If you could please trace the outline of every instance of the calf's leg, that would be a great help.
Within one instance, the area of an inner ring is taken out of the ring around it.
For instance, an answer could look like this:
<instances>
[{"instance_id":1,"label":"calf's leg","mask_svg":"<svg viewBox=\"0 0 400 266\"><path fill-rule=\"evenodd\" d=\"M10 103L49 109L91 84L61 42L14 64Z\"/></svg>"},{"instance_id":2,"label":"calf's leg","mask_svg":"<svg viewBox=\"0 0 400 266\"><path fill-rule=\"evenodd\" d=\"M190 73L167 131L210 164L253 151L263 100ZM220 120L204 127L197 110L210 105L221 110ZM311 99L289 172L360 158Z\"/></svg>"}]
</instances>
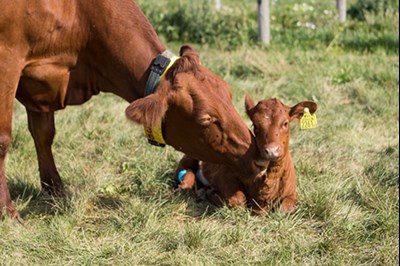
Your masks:
<instances>
[{"instance_id":1,"label":"calf's leg","mask_svg":"<svg viewBox=\"0 0 400 266\"><path fill-rule=\"evenodd\" d=\"M28 124L29 130L34 140L38 161L42 189L51 195L64 195L64 187L59 174L56 168L51 148L55 134L54 112L50 112L44 113L27 110L28 118Z\"/></svg>"},{"instance_id":2,"label":"calf's leg","mask_svg":"<svg viewBox=\"0 0 400 266\"><path fill-rule=\"evenodd\" d=\"M295 209L296 201L296 196L295 194L284 198L281 203L279 210L282 212L286 213L290 213Z\"/></svg>"},{"instance_id":3,"label":"calf's leg","mask_svg":"<svg viewBox=\"0 0 400 266\"><path fill-rule=\"evenodd\" d=\"M196 180L195 179L195 173L198 171L199 167L199 161L191 158L189 156L185 155L184 155L182 159L180 161L175 173L176 179L178 176L180 171L182 170L186 170L187 172L183 178L183 179L179 185L179 188L183 190L189 190L193 189Z\"/></svg>"},{"instance_id":4,"label":"calf's leg","mask_svg":"<svg viewBox=\"0 0 400 266\"><path fill-rule=\"evenodd\" d=\"M244 192L244 188L240 182L236 179L232 178L224 178L223 176L219 176L215 183L217 187L218 192L211 190L207 195L207 199L213 204L220 207L224 203L226 203L228 207L232 208L241 207L246 207L246 196Z\"/></svg>"},{"instance_id":5,"label":"calf's leg","mask_svg":"<svg viewBox=\"0 0 400 266\"><path fill-rule=\"evenodd\" d=\"M282 212L289 213L293 212L295 208L297 198L296 187L296 179L294 165L289 152L289 156L288 160L290 160L288 163L289 166L287 171L286 172L285 176L282 177L282 197L280 206L279 210Z\"/></svg>"}]
</instances>

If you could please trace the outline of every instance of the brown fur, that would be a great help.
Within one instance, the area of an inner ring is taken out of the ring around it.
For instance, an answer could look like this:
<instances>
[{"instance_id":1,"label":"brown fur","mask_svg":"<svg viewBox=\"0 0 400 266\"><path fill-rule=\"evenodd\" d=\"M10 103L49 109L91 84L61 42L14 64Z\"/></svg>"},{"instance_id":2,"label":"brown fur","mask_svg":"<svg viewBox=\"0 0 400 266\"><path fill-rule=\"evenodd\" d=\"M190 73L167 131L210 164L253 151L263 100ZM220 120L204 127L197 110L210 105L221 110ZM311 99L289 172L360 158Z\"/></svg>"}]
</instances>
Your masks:
<instances>
[{"instance_id":1,"label":"brown fur","mask_svg":"<svg viewBox=\"0 0 400 266\"><path fill-rule=\"evenodd\" d=\"M252 173L243 173L240 169L225 165L203 162L198 162L185 155L179 164L176 175L183 169L189 169L195 173L200 166L205 177L213 190L209 194L209 200L218 205L225 203L230 207L239 207L250 206L255 214L262 214L266 213L279 204L282 212L291 212L295 208L296 200L296 179L293 162L289 149L289 143L290 133L289 122L299 118L303 115L305 106L309 108L312 114L317 110L317 104L308 101L300 103L291 108L284 105L277 99L262 100L256 106L249 96L246 96L245 103L246 111L253 123L258 152L253 158L253 163L257 166ZM179 187L183 189L191 189L190 184L194 184L194 175L187 175Z\"/></svg>"},{"instance_id":2,"label":"brown fur","mask_svg":"<svg viewBox=\"0 0 400 266\"><path fill-rule=\"evenodd\" d=\"M29 129L34 140L38 158L41 182L44 190L52 194L63 194L63 185L54 162L51 146L55 132L54 123L54 112L67 106L81 104L100 92L110 92L119 96L131 104L126 111L127 118L137 123L149 126L162 122L164 138L169 145L198 159L205 159L218 163L246 166L251 154L256 151L255 143L252 144L251 135L232 104L232 96L230 88L227 83L200 64L199 57L193 48L188 45L181 46L181 57L168 72L165 79L161 80L154 94L144 97L144 91L151 65L156 56L166 50L165 46L161 43L154 30L134 0L105 0L99 1L77 0L42 1L20 0L10 1L0 0L0 199L0 215L6 212L13 217L18 216L11 200L4 172L4 159L10 144L13 106L15 97L25 106L28 114Z\"/></svg>"}]
</instances>

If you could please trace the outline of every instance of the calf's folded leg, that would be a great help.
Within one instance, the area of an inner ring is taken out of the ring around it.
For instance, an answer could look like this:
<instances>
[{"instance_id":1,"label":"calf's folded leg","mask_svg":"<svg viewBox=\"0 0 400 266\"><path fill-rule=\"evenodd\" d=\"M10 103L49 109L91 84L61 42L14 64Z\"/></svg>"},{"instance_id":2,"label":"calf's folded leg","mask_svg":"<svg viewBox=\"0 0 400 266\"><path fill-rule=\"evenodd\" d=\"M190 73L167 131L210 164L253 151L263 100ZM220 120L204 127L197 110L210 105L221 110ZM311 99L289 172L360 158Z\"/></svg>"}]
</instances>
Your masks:
<instances>
[{"instance_id":1,"label":"calf's folded leg","mask_svg":"<svg viewBox=\"0 0 400 266\"><path fill-rule=\"evenodd\" d=\"M219 176L213 179L216 190L208 193L207 197L209 201L215 205L220 206L224 203L226 203L228 207L232 208L241 207L246 207L246 196L244 192L245 191L243 185L236 179L229 176Z\"/></svg>"},{"instance_id":2,"label":"calf's folded leg","mask_svg":"<svg viewBox=\"0 0 400 266\"><path fill-rule=\"evenodd\" d=\"M283 199L282 201L279 209L281 212L290 213L295 209L296 201L296 196L291 195Z\"/></svg>"},{"instance_id":3,"label":"calf's folded leg","mask_svg":"<svg viewBox=\"0 0 400 266\"><path fill-rule=\"evenodd\" d=\"M183 178L179 185L179 188L185 190L190 190L194 188L195 182L195 173L198 171L199 167L199 161L191 158L190 156L184 155L182 159L180 161L175 173L175 177L177 178L181 170L186 170L186 173Z\"/></svg>"}]
</instances>

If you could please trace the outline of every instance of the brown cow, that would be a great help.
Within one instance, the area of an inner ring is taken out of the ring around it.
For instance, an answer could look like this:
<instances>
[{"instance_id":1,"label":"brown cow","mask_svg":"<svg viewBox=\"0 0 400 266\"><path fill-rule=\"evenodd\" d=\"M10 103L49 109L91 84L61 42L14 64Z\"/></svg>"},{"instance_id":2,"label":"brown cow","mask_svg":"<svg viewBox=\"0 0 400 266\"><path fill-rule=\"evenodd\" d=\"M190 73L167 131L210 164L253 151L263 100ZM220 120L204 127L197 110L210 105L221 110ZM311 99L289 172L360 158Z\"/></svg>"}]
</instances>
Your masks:
<instances>
[{"instance_id":1,"label":"brown cow","mask_svg":"<svg viewBox=\"0 0 400 266\"><path fill-rule=\"evenodd\" d=\"M255 144L251 142L251 134L233 106L231 91L227 83L201 65L197 53L189 46L182 46L180 53L181 57L171 66L162 80L152 80L152 84L159 83L155 92L147 96L145 92L146 84L152 73L162 74L150 68L164 65L156 62L160 55L169 62L170 58L151 25L134 0L104 0L100 1L86 0L35 1L27 0L0 0L1 11L0 16L0 215L7 213L14 218L18 218L18 214L11 200L5 176L4 163L11 141L12 114L15 96L27 109L29 129L34 140L38 158L41 183L44 190L52 194L63 194L64 188L54 162L51 147L55 133L54 120L54 112L67 106L81 104L100 92L110 92L119 96L131 104L125 112L130 120L150 127L162 124L163 137L166 143L196 159L205 159L218 163L238 165L251 171L248 160L256 149Z\"/></svg>"},{"instance_id":2,"label":"brown cow","mask_svg":"<svg viewBox=\"0 0 400 266\"><path fill-rule=\"evenodd\" d=\"M230 207L241 207L250 206L257 215L269 212L275 206L280 203L280 210L284 212L290 212L294 209L296 202L296 178L293 163L289 149L290 121L299 119L303 116L306 106L312 114L317 110L317 104L310 101L301 102L290 108L276 99L261 100L256 106L249 96L246 96L245 103L247 114L253 123L255 140L259 151L255 156L252 162L260 168L249 175L227 165L222 165L205 162L199 162L185 155L180 162L176 172L177 177L184 168L186 173L179 187L183 189L192 189L197 179L212 190L208 190L208 197L210 201L218 205L224 202Z\"/></svg>"}]
</instances>

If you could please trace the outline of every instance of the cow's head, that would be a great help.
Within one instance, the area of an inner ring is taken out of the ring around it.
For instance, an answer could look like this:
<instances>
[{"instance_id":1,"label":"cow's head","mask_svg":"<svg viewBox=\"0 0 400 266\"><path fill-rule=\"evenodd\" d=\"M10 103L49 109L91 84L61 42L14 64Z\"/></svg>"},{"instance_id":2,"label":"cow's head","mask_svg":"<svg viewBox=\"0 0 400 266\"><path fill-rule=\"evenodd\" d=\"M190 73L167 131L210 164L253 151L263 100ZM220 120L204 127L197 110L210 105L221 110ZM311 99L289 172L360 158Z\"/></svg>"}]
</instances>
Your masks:
<instances>
[{"instance_id":1,"label":"cow's head","mask_svg":"<svg viewBox=\"0 0 400 266\"><path fill-rule=\"evenodd\" d=\"M292 107L289 107L283 104L277 99L268 99L260 101L255 105L252 99L246 95L245 102L245 106L247 114L253 123L257 146L262 157L266 159L274 161L284 157L288 150L290 131L290 122L299 119L303 116L306 106L312 114L317 110L317 104L311 101L304 101L299 103Z\"/></svg>"},{"instance_id":2,"label":"cow's head","mask_svg":"<svg viewBox=\"0 0 400 266\"><path fill-rule=\"evenodd\" d=\"M232 104L232 95L229 85L219 77L211 72L201 65L198 55L192 47L186 45L181 48L180 57L168 71L154 93L131 103L126 112L127 117L134 122L151 127L162 121L162 128L165 141L176 149L181 151L193 158L219 163L231 163L246 152L251 142L251 136L249 131Z\"/></svg>"}]
</instances>

